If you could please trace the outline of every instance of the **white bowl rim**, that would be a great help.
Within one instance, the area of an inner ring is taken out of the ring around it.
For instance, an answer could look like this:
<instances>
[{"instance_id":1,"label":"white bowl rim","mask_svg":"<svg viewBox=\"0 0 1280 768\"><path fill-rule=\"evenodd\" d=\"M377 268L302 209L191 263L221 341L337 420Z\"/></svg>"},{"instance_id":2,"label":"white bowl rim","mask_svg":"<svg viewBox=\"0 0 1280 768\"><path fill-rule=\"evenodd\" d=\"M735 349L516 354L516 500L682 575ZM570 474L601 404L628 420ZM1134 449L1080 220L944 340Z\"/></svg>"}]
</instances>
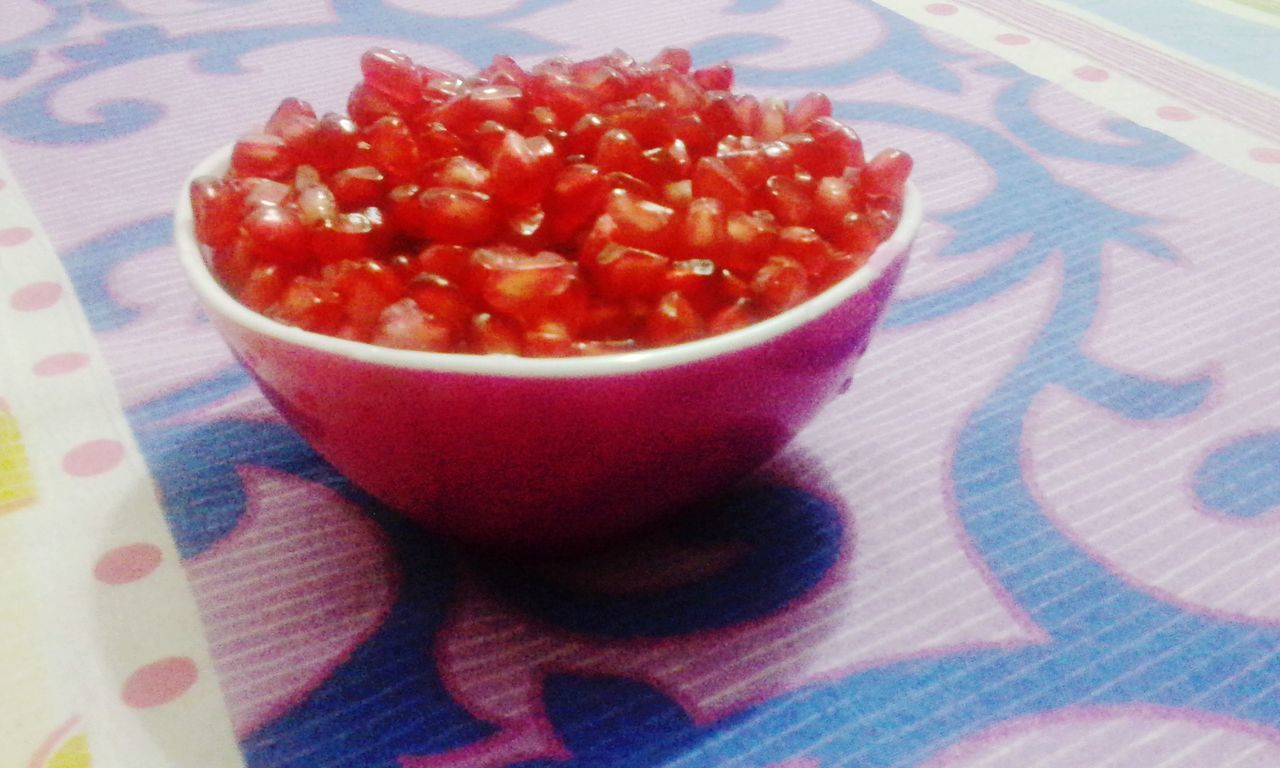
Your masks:
<instances>
[{"instance_id":1,"label":"white bowl rim","mask_svg":"<svg viewBox=\"0 0 1280 768\"><path fill-rule=\"evenodd\" d=\"M266 337L361 362L410 370L516 378L572 378L622 375L665 369L734 353L770 341L824 315L873 283L911 244L923 217L919 190L908 180L900 220L892 235L880 244L865 264L844 279L795 307L732 332L679 344L620 353L577 357L527 357L505 354L446 353L396 349L324 335L275 321L239 303L214 277L195 238L189 192L191 182L200 176L222 176L228 165L232 146L227 144L201 161L183 184L174 213L175 248L188 280L205 306L231 322Z\"/></svg>"}]
</instances>

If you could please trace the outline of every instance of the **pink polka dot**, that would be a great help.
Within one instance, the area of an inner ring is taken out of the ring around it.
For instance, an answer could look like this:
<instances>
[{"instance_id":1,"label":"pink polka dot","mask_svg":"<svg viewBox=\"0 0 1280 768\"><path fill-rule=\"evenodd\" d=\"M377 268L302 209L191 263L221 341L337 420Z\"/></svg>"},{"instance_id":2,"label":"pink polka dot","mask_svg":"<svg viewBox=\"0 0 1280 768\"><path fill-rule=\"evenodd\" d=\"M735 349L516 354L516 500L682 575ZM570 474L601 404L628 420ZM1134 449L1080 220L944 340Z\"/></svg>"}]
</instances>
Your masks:
<instances>
[{"instance_id":1,"label":"pink polka dot","mask_svg":"<svg viewBox=\"0 0 1280 768\"><path fill-rule=\"evenodd\" d=\"M105 473L120 464L124 456L124 448L120 442L109 439L98 439L85 442L72 449L64 456L62 464L65 471L72 475L83 477Z\"/></svg>"},{"instance_id":2,"label":"pink polka dot","mask_svg":"<svg viewBox=\"0 0 1280 768\"><path fill-rule=\"evenodd\" d=\"M94 577L105 584L118 585L140 580L155 570L160 564L163 558L161 550L152 544L144 543L136 543L111 549L101 557L94 568Z\"/></svg>"},{"instance_id":3,"label":"pink polka dot","mask_svg":"<svg viewBox=\"0 0 1280 768\"><path fill-rule=\"evenodd\" d=\"M73 372L86 366L89 361L88 356L82 353L57 353L43 358L35 363L32 371L38 376L58 376Z\"/></svg>"},{"instance_id":4,"label":"pink polka dot","mask_svg":"<svg viewBox=\"0 0 1280 768\"><path fill-rule=\"evenodd\" d=\"M1031 40L1026 36L1021 34L1011 33L1005 33L999 35L994 39L1001 44L1015 46L1028 44Z\"/></svg>"},{"instance_id":5,"label":"pink polka dot","mask_svg":"<svg viewBox=\"0 0 1280 768\"><path fill-rule=\"evenodd\" d=\"M1109 79L1110 74L1107 70L1091 65L1086 65L1078 68L1073 71L1076 77L1089 82L1101 82Z\"/></svg>"},{"instance_id":6,"label":"pink polka dot","mask_svg":"<svg viewBox=\"0 0 1280 768\"><path fill-rule=\"evenodd\" d=\"M1251 149L1249 153L1250 158L1260 163L1271 164L1280 164L1280 148L1262 147Z\"/></svg>"},{"instance_id":7,"label":"pink polka dot","mask_svg":"<svg viewBox=\"0 0 1280 768\"><path fill-rule=\"evenodd\" d=\"M121 695L123 702L131 708L147 708L162 705L173 701L192 687L197 680L198 672L195 662L188 657L170 657L146 665L133 672L126 680Z\"/></svg>"},{"instance_id":8,"label":"pink polka dot","mask_svg":"<svg viewBox=\"0 0 1280 768\"><path fill-rule=\"evenodd\" d=\"M943 16L948 16L956 14L959 10L956 6L946 3L934 3L925 7L926 12L934 15Z\"/></svg>"},{"instance_id":9,"label":"pink polka dot","mask_svg":"<svg viewBox=\"0 0 1280 768\"><path fill-rule=\"evenodd\" d=\"M7 182L2 178L0 178L0 190L4 189L7 185Z\"/></svg>"},{"instance_id":10,"label":"pink polka dot","mask_svg":"<svg viewBox=\"0 0 1280 768\"><path fill-rule=\"evenodd\" d=\"M1157 116L1163 119L1177 122L1188 121L1195 119L1196 115L1187 109L1177 106L1161 106L1156 111Z\"/></svg>"},{"instance_id":11,"label":"pink polka dot","mask_svg":"<svg viewBox=\"0 0 1280 768\"><path fill-rule=\"evenodd\" d=\"M8 402L4 397L0 397L0 413L6 413L6 414L10 412L10 406Z\"/></svg>"},{"instance_id":12,"label":"pink polka dot","mask_svg":"<svg viewBox=\"0 0 1280 768\"><path fill-rule=\"evenodd\" d=\"M36 282L28 285L14 292L10 298L10 305L15 309L21 311L33 311L43 309L53 305L60 299L63 288L56 282Z\"/></svg>"},{"instance_id":13,"label":"pink polka dot","mask_svg":"<svg viewBox=\"0 0 1280 768\"><path fill-rule=\"evenodd\" d=\"M17 245L25 242L33 237L33 233L29 228L21 227L14 227L0 229L0 247Z\"/></svg>"}]
</instances>

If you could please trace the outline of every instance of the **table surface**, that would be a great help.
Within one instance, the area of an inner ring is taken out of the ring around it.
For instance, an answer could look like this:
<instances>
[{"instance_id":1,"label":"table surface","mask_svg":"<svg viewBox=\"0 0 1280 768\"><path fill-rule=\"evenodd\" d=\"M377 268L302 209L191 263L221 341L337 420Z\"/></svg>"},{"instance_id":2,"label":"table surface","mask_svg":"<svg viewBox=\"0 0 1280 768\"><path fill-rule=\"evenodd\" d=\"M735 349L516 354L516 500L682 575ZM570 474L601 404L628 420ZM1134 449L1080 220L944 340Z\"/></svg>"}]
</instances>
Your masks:
<instances>
[{"instance_id":1,"label":"table surface","mask_svg":"<svg viewBox=\"0 0 1280 768\"><path fill-rule=\"evenodd\" d=\"M278 1L6 0L0 10L0 768L587 766L1280 766L1280 151L1280 4L1273 0L947 0L735 0L644 3L588 0ZM468 70L505 51L524 62L622 48L644 57L669 44L690 47L699 63L733 59L741 87L770 96L824 90L872 148L897 145L914 154L927 214L903 285L854 382L774 463L699 519L631 550L516 574L466 557L372 504L318 459L272 412L198 310L171 254L171 208L187 169L289 93L340 110L360 51L389 43L439 67Z\"/></svg>"}]
</instances>

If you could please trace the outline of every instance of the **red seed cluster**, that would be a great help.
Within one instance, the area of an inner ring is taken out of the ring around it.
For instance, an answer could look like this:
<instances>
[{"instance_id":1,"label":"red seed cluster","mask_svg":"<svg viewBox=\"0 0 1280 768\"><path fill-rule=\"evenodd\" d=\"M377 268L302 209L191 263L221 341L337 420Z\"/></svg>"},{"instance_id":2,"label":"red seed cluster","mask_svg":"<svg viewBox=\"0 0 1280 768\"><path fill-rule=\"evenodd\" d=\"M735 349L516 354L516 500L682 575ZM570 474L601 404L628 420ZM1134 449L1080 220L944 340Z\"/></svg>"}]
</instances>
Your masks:
<instances>
[{"instance_id":1,"label":"red seed cluster","mask_svg":"<svg viewBox=\"0 0 1280 768\"><path fill-rule=\"evenodd\" d=\"M905 153L887 149L866 162L858 135L832 117L829 99L814 92L792 103L731 93L733 70L727 63L692 71L689 52L668 48L646 64L619 53L580 62L552 59L527 71L504 55L470 79L418 64L402 53L375 47L360 60L363 78L350 95L347 115L317 115L306 102L285 99L261 131L238 140L226 176L197 178L190 188L197 237L208 249L216 278L245 305L279 321L317 332L401 349L556 356L604 353L679 343L739 328L800 303L855 270L896 227L911 159Z\"/></svg>"}]
</instances>

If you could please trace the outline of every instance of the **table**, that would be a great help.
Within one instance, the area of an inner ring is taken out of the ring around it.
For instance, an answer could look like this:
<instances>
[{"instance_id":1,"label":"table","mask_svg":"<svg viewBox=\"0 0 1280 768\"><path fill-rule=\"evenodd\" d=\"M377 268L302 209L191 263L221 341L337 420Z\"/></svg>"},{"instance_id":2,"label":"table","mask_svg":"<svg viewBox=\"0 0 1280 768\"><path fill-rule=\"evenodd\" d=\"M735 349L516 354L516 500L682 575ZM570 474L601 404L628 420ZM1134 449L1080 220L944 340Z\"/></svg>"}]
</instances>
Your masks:
<instances>
[{"instance_id":1,"label":"table","mask_svg":"<svg viewBox=\"0 0 1280 768\"><path fill-rule=\"evenodd\" d=\"M46 2L7 0L0 16L0 766L114 768L548 766L1280 766L1280 102L1280 5L1272 0L947 0L739 0L631 3L572 0ZM701 518L627 551L520 572L466 556L376 506L319 460L271 410L202 316L171 255L171 208L187 169L290 93L341 110L360 50L389 43L439 67L467 70L504 51L524 62L621 48L647 57L666 44L690 47L698 63L733 59L741 88L785 97L823 89L872 148L897 145L913 153L928 212L904 284L853 385L779 458Z\"/></svg>"}]
</instances>

